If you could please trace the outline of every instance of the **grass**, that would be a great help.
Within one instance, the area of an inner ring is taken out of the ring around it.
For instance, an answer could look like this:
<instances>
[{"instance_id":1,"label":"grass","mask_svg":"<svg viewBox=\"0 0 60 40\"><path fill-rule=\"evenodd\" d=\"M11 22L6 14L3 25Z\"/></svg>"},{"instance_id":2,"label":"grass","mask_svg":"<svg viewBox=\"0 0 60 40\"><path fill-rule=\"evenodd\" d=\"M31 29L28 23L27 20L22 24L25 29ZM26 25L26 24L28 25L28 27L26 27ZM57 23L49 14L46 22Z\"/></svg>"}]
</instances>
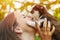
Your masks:
<instances>
[{"instance_id":1,"label":"grass","mask_svg":"<svg viewBox=\"0 0 60 40\"><path fill-rule=\"evenodd\" d=\"M41 40L39 36L35 36L35 40Z\"/></svg>"}]
</instances>

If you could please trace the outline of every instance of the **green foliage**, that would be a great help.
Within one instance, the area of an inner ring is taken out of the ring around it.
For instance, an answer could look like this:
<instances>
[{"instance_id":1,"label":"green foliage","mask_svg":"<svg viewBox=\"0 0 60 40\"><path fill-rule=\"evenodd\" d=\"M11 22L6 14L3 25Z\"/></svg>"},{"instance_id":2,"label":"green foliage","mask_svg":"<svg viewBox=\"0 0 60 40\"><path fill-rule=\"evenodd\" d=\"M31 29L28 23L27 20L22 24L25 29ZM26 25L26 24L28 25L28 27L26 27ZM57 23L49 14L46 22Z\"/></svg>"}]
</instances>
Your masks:
<instances>
[{"instance_id":1,"label":"green foliage","mask_svg":"<svg viewBox=\"0 0 60 40\"><path fill-rule=\"evenodd\" d=\"M41 40L39 36L35 36L35 40Z\"/></svg>"},{"instance_id":2,"label":"green foliage","mask_svg":"<svg viewBox=\"0 0 60 40\"><path fill-rule=\"evenodd\" d=\"M54 15L59 21L60 19L60 8L56 8L54 11Z\"/></svg>"},{"instance_id":3,"label":"green foliage","mask_svg":"<svg viewBox=\"0 0 60 40\"><path fill-rule=\"evenodd\" d=\"M35 4L31 2L25 2L27 3L23 3L23 7L22 5L20 9L22 11L28 7L29 5L33 6Z\"/></svg>"},{"instance_id":4,"label":"green foliage","mask_svg":"<svg viewBox=\"0 0 60 40\"><path fill-rule=\"evenodd\" d=\"M4 17L5 13L0 11L0 22Z\"/></svg>"},{"instance_id":5,"label":"green foliage","mask_svg":"<svg viewBox=\"0 0 60 40\"><path fill-rule=\"evenodd\" d=\"M51 10L51 5L60 4L60 0L57 0L53 2L49 2L48 0L40 0L40 4L45 5L49 11L50 8ZM2 9L6 9L6 5L9 4L10 4L11 7L14 8L14 4L12 3L16 0L0 0L0 4L2 4ZM32 6L36 3L32 2L25 2L27 3L22 2L23 6L20 7L20 9L22 12L25 8L28 13L27 7L29 6ZM54 10L54 15L59 21L60 19L60 8L58 8ZM0 11L0 22L4 17L5 13ZM36 36L35 35L35 40L40 40L40 38ZM44 2L47 2L47 4L44 4Z\"/></svg>"}]
</instances>

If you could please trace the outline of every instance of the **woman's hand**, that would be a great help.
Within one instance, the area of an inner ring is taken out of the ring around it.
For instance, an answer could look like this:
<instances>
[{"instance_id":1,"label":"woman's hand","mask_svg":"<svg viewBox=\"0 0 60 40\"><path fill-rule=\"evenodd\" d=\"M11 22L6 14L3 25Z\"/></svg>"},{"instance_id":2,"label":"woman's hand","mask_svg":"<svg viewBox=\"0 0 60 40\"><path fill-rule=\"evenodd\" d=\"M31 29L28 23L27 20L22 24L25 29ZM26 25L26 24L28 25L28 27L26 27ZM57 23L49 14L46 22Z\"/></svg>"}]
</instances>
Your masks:
<instances>
[{"instance_id":1,"label":"woman's hand","mask_svg":"<svg viewBox=\"0 0 60 40\"><path fill-rule=\"evenodd\" d=\"M54 33L55 29L55 28L56 27L52 26L53 27L51 31L50 32L51 26L51 24L49 20L48 23L46 17L43 24L43 26L44 27L40 28L37 21L36 22L36 27L38 32L41 39L42 40L52 40L52 34Z\"/></svg>"}]
</instances>

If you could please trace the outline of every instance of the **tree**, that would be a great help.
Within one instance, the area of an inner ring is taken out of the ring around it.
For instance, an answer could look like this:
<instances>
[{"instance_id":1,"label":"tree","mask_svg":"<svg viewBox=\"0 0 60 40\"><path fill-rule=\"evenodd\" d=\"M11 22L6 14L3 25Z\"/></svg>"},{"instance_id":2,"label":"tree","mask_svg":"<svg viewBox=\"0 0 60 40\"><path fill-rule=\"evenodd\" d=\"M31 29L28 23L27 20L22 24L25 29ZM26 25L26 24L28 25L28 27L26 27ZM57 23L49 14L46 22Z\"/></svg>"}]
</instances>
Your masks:
<instances>
[{"instance_id":1,"label":"tree","mask_svg":"<svg viewBox=\"0 0 60 40\"><path fill-rule=\"evenodd\" d=\"M0 11L0 22L4 17L5 13Z\"/></svg>"}]
</instances>

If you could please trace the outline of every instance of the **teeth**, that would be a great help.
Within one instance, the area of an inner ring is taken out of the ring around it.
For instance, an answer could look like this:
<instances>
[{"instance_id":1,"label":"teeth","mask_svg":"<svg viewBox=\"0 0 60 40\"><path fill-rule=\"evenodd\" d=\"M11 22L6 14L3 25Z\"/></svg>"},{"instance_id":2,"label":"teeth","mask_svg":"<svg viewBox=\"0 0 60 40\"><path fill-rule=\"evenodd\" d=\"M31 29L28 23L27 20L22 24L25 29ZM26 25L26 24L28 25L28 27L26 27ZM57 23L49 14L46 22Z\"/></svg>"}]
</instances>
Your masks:
<instances>
[{"instance_id":1,"label":"teeth","mask_svg":"<svg viewBox=\"0 0 60 40\"><path fill-rule=\"evenodd\" d=\"M26 20L26 23L31 26L34 27L35 27L35 21ZM38 24L41 25L41 24L44 20L45 19L40 19L39 21L38 19Z\"/></svg>"},{"instance_id":2,"label":"teeth","mask_svg":"<svg viewBox=\"0 0 60 40\"><path fill-rule=\"evenodd\" d=\"M35 22L34 21L26 20L26 23L31 26L35 27Z\"/></svg>"}]
</instances>

